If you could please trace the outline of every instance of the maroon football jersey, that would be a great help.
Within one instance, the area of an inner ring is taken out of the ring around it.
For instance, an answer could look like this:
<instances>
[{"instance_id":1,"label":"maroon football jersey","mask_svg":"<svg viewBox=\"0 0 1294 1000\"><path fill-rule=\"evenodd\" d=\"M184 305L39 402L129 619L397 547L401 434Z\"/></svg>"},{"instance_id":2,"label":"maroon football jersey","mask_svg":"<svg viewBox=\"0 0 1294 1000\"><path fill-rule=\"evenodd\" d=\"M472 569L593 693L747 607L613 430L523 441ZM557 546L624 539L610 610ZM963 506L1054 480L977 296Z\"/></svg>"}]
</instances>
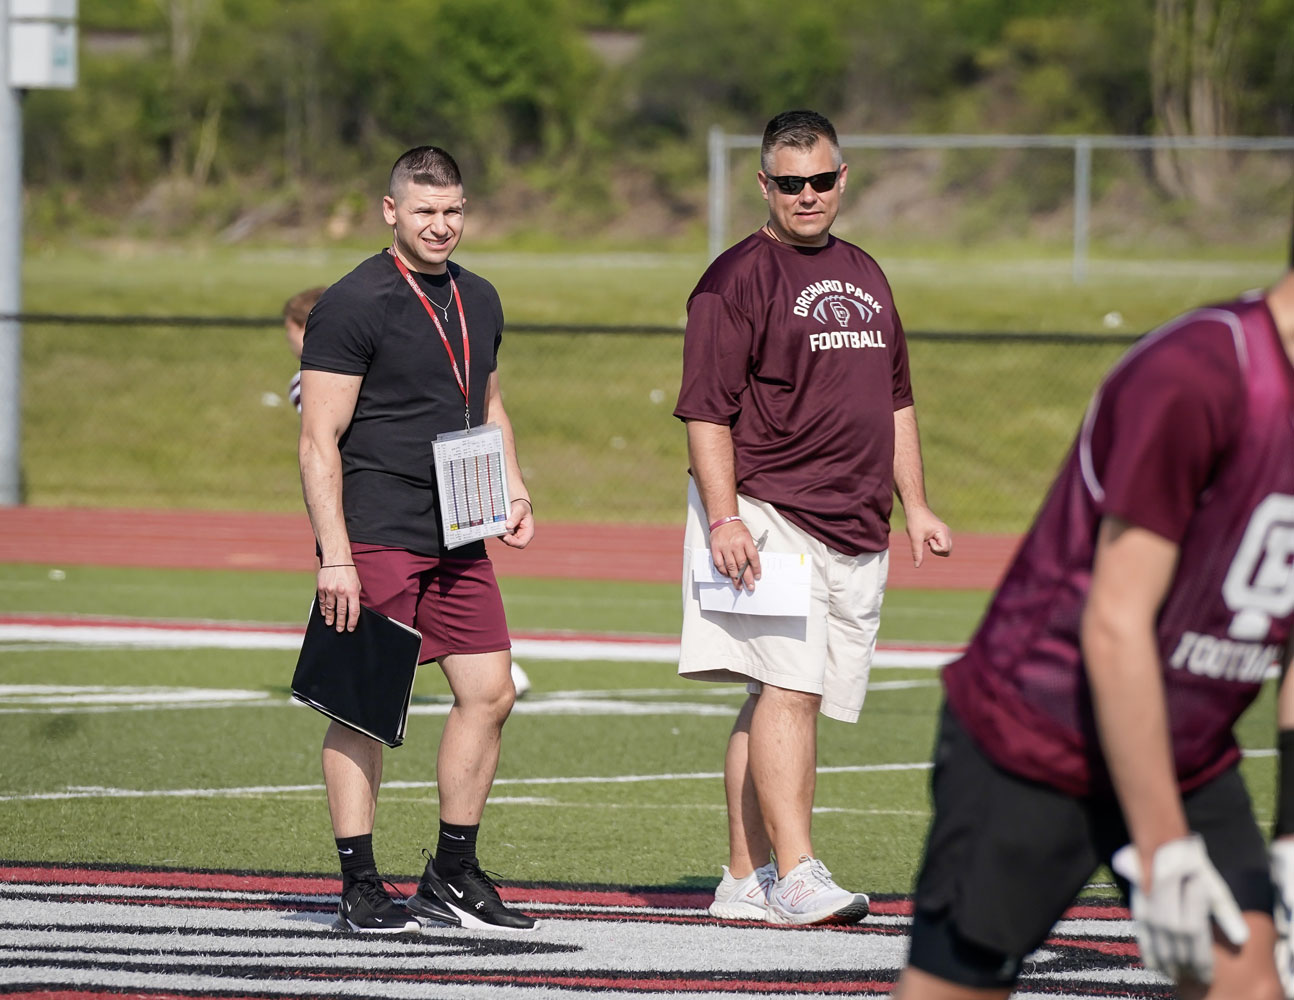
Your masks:
<instances>
[{"instance_id":1,"label":"maroon football jersey","mask_svg":"<svg viewBox=\"0 0 1294 1000\"><path fill-rule=\"evenodd\" d=\"M1109 789L1080 651L1080 618L1090 581L1099 522L1107 514L1150 530L1180 546L1179 564L1156 625L1176 769L1183 789L1193 788L1232 764L1240 755L1231 727L1254 698L1289 637L1294 609L1294 374L1264 299L1258 296L1193 312L1146 337L1129 352L1097 391L1071 453L964 656L944 670L949 707L991 759L1004 769L1077 795Z\"/></svg>"},{"instance_id":2,"label":"maroon football jersey","mask_svg":"<svg viewBox=\"0 0 1294 1000\"><path fill-rule=\"evenodd\" d=\"M711 265L689 297L682 384L675 416L731 426L735 454L737 487L740 492L772 504L791 521L836 550L851 555L887 549L893 489L894 411L912 404L906 343L887 280L876 262L860 248L831 236L822 248L803 248L775 241L761 230L725 252Z\"/></svg>"}]
</instances>

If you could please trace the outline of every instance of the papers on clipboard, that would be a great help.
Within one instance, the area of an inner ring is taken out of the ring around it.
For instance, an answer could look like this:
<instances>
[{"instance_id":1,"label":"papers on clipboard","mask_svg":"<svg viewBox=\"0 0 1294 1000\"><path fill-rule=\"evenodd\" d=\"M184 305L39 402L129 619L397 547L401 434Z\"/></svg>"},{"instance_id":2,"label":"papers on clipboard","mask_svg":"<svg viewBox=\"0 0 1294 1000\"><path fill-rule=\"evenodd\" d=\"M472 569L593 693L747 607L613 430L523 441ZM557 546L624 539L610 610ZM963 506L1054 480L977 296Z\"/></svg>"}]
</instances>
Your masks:
<instances>
[{"instance_id":1,"label":"papers on clipboard","mask_svg":"<svg viewBox=\"0 0 1294 1000\"><path fill-rule=\"evenodd\" d=\"M445 548L452 549L476 540L504 534L510 507L501 428L495 424L485 424L469 430L440 434L433 443L435 470L443 523Z\"/></svg>"},{"instance_id":2,"label":"papers on clipboard","mask_svg":"<svg viewBox=\"0 0 1294 1000\"><path fill-rule=\"evenodd\" d=\"M709 548L694 548L691 560L692 580L703 610L743 614L804 617L808 615L810 599L812 556L806 553L761 552L760 556L761 576L752 592L734 587L732 580L715 568Z\"/></svg>"}]
</instances>

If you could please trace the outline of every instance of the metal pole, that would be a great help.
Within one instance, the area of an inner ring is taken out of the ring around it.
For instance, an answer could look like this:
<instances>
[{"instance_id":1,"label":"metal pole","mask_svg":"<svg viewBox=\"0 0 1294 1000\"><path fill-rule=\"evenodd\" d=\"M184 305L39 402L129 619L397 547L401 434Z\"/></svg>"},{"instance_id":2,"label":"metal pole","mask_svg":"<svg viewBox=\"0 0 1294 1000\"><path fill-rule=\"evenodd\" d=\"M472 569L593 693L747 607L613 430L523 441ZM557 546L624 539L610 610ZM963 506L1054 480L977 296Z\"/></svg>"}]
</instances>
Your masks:
<instances>
[{"instance_id":1,"label":"metal pole","mask_svg":"<svg viewBox=\"0 0 1294 1000\"><path fill-rule=\"evenodd\" d=\"M727 209L727 146L725 134L721 126L713 125L709 131L709 177L708 260L712 261L723 252Z\"/></svg>"},{"instance_id":2,"label":"metal pole","mask_svg":"<svg viewBox=\"0 0 1294 1000\"><path fill-rule=\"evenodd\" d=\"M22 347L21 326L14 317L21 312L22 214L22 124L20 91L10 86L9 47L9 0L0 0L0 506L13 506L21 503L21 361Z\"/></svg>"},{"instance_id":3,"label":"metal pole","mask_svg":"<svg viewBox=\"0 0 1294 1000\"><path fill-rule=\"evenodd\" d=\"M1092 142L1088 137L1079 137L1075 143L1074 216L1072 277L1075 284L1081 284L1085 281L1088 251L1090 219Z\"/></svg>"}]
</instances>

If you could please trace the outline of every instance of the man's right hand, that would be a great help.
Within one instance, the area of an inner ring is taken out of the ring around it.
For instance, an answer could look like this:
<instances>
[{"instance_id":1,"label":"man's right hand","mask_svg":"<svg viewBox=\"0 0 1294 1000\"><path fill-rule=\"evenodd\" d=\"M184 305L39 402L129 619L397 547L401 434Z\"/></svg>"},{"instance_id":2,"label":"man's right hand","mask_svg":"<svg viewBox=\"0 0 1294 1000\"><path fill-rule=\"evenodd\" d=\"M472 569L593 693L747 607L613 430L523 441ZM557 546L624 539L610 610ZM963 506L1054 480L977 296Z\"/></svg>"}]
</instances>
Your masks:
<instances>
[{"instance_id":1,"label":"man's right hand","mask_svg":"<svg viewBox=\"0 0 1294 1000\"><path fill-rule=\"evenodd\" d=\"M357 571L353 566L325 567L320 568L317 575L317 595L318 607L328 625L335 626L337 631L355 631L360 613L360 583Z\"/></svg>"},{"instance_id":2,"label":"man's right hand","mask_svg":"<svg viewBox=\"0 0 1294 1000\"><path fill-rule=\"evenodd\" d=\"M714 565L733 582L734 587L739 589L744 585L748 591L753 592L761 573L758 549L749 531L741 520L734 520L719 526L710 536L710 549Z\"/></svg>"},{"instance_id":3,"label":"man's right hand","mask_svg":"<svg viewBox=\"0 0 1294 1000\"><path fill-rule=\"evenodd\" d=\"M1112 868L1131 883L1131 909L1144 966L1163 972L1179 983L1186 981L1211 982L1213 970L1213 923L1231 944L1239 946L1248 939L1248 928L1232 893L1210 861L1202 838L1197 833L1161 844L1152 856L1150 877L1146 879L1136 847L1132 843L1118 850L1112 858Z\"/></svg>"}]
</instances>

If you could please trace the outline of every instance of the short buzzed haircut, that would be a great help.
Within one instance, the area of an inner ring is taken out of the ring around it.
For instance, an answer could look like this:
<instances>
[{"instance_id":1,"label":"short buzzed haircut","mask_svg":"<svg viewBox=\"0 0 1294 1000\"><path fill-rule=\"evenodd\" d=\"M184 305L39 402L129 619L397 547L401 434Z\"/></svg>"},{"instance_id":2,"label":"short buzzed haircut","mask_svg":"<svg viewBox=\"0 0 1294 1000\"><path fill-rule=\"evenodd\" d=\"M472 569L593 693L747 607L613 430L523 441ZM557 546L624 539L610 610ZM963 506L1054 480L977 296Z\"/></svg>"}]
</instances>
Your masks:
<instances>
[{"instance_id":1,"label":"short buzzed haircut","mask_svg":"<svg viewBox=\"0 0 1294 1000\"><path fill-rule=\"evenodd\" d=\"M300 292L288 299L283 308L283 318L303 327L311 310L326 289L325 286L318 286Z\"/></svg>"},{"instance_id":2,"label":"short buzzed haircut","mask_svg":"<svg viewBox=\"0 0 1294 1000\"><path fill-rule=\"evenodd\" d=\"M389 184L389 194L394 198L398 190L410 183L434 187L453 187L462 185L461 173L453 157L447 151L435 146L420 146L409 150L399 157L392 168Z\"/></svg>"},{"instance_id":3,"label":"short buzzed haircut","mask_svg":"<svg viewBox=\"0 0 1294 1000\"><path fill-rule=\"evenodd\" d=\"M828 119L817 112L802 109L782 112L769 121L764 132L761 148L761 168L767 175L770 171L773 152L778 148L789 147L804 150L812 149L821 139L827 141L834 151L834 163L838 168L842 161L836 131Z\"/></svg>"}]
</instances>

